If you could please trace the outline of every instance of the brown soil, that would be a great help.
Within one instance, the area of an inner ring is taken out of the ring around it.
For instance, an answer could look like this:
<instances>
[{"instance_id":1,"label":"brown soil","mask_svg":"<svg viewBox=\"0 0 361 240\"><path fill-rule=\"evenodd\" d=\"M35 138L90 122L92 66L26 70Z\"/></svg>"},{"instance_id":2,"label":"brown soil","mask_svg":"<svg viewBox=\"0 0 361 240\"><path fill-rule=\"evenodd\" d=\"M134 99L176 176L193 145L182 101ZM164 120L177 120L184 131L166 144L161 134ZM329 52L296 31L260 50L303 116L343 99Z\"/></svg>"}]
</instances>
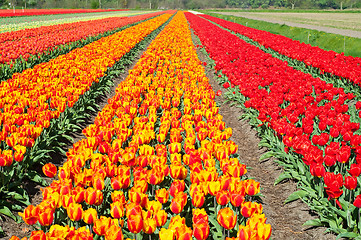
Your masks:
<instances>
[{"instance_id":1,"label":"brown soil","mask_svg":"<svg viewBox=\"0 0 361 240\"><path fill-rule=\"evenodd\" d=\"M360 14L356 14L355 19L340 21L341 16L350 16L351 13L336 15L336 13L327 13L323 14L317 13L316 16L310 14L305 16L305 13L291 13L287 15L279 13L258 13L236 12L216 12L225 15L230 15L268 22L287 25L287 26L311 29L319 31L357 38L361 38L361 30L359 22L360 22ZM321 15L323 18L318 17Z\"/></svg>"},{"instance_id":2,"label":"brown soil","mask_svg":"<svg viewBox=\"0 0 361 240\"><path fill-rule=\"evenodd\" d=\"M312 228L301 226L308 220L317 218L317 216L311 213L307 205L300 200L285 204L283 203L289 195L297 190L297 184L291 181L283 182L274 186L274 182L283 171L272 159L264 161L259 161L260 157L268 149L262 149L258 147L260 139L257 135L257 131L251 127L247 121L243 120L238 120L243 111L235 106L231 107L229 103L224 103L226 98L222 95L216 97L216 101L221 103L220 112L227 126L233 128L233 135L230 139L238 145L238 153L242 162L248 167L248 176L261 183L262 202L267 221L272 227L272 239L293 240L332 240L336 239L336 235L324 233L327 228ZM207 66L206 73L212 87L216 93L218 90L225 91L215 80L214 70ZM197 53L201 61L207 62L208 59L198 48ZM198 45L197 41L193 38L195 45Z\"/></svg>"}]
</instances>

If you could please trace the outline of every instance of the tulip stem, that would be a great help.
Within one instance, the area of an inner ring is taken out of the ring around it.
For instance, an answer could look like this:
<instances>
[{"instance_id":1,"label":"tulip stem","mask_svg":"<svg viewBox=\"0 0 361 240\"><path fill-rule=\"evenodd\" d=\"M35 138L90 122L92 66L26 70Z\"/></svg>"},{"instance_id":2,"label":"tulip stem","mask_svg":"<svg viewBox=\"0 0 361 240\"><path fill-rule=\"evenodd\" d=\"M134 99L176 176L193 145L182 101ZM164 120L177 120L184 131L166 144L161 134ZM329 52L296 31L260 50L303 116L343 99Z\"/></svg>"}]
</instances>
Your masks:
<instances>
[{"instance_id":1,"label":"tulip stem","mask_svg":"<svg viewBox=\"0 0 361 240\"><path fill-rule=\"evenodd\" d=\"M225 229L224 227L223 229L223 239L225 239L226 238Z\"/></svg>"},{"instance_id":2,"label":"tulip stem","mask_svg":"<svg viewBox=\"0 0 361 240\"><path fill-rule=\"evenodd\" d=\"M134 232L135 240L137 240L137 234L135 233Z\"/></svg>"},{"instance_id":3,"label":"tulip stem","mask_svg":"<svg viewBox=\"0 0 361 240\"><path fill-rule=\"evenodd\" d=\"M361 226L360 228L361 217L360 216L361 208L359 208L358 211L358 216L359 222L358 220L359 224L358 223L359 226L359 231L361 234Z\"/></svg>"},{"instance_id":4,"label":"tulip stem","mask_svg":"<svg viewBox=\"0 0 361 240\"><path fill-rule=\"evenodd\" d=\"M230 236L230 230L228 230L228 239Z\"/></svg>"},{"instance_id":5,"label":"tulip stem","mask_svg":"<svg viewBox=\"0 0 361 240\"><path fill-rule=\"evenodd\" d=\"M151 235L149 233L148 237L149 235L149 240L151 240Z\"/></svg>"},{"instance_id":6,"label":"tulip stem","mask_svg":"<svg viewBox=\"0 0 361 240\"><path fill-rule=\"evenodd\" d=\"M216 209L217 205L216 207L216 197L214 197L214 208L215 214L217 214Z\"/></svg>"}]
</instances>

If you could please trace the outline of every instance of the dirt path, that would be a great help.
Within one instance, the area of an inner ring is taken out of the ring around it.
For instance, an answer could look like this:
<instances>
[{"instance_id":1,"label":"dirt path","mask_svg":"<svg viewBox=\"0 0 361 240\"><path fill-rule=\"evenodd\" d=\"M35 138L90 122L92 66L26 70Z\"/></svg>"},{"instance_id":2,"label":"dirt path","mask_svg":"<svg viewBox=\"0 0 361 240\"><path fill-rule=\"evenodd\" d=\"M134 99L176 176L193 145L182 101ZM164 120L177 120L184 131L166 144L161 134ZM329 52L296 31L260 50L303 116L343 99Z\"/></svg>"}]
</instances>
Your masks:
<instances>
[{"instance_id":1,"label":"dirt path","mask_svg":"<svg viewBox=\"0 0 361 240\"><path fill-rule=\"evenodd\" d=\"M348 29L342 29L330 27L314 25L294 22L281 20L274 18L271 17L273 16L262 15L258 16L251 13L243 12L215 12L217 13L225 15L229 15L251 19L256 20L264 21L272 23L283 24L293 27L297 27L315 30L321 31L329 33L338 34L344 36L352 37L357 38L361 38L361 31L357 31Z\"/></svg>"},{"instance_id":2,"label":"dirt path","mask_svg":"<svg viewBox=\"0 0 361 240\"><path fill-rule=\"evenodd\" d=\"M268 149L260 149L258 146L260 139L257 135L257 131L251 127L247 121L243 120L238 120L242 113L241 109L234 106L230 107L230 103L224 104L225 99L222 95L216 98L216 101L221 103L220 112L227 126L233 128L233 135L231 139L238 145L238 153L243 163L247 165L248 169L248 176L261 183L261 192L264 196L262 200L265 215L269 219L266 221L272 225L272 234L271 238L274 240L333 240L337 237L332 234L324 234L326 228L312 228L301 226L308 220L317 218L317 216L312 214L306 204L299 200L285 205L284 202L289 195L297 190L297 184L291 181L283 182L275 186L274 182L283 171L272 159L261 162L259 160L260 156ZM207 76L210 80L213 89L216 93L219 89L223 92L225 91L215 80L214 70L208 67L206 70ZM204 62L208 60L201 51L197 50L200 60ZM198 44L193 36L193 41Z\"/></svg>"}]
</instances>

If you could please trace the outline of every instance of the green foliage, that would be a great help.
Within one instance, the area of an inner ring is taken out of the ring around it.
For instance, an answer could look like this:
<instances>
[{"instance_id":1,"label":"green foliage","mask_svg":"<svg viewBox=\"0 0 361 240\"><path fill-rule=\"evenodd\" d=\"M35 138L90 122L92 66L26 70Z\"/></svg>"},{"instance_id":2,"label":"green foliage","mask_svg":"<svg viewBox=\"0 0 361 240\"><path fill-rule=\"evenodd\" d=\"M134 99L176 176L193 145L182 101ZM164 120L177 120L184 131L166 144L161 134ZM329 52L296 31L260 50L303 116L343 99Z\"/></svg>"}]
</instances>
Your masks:
<instances>
[{"instance_id":1,"label":"green foliage","mask_svg":"<svg viewBox=\"0 0 361 240\"><path fill-rule=\"evenodd\" d=\"M91 8L94 9L98 9L99 7L99 2L94 0L94 1L91 2Z\"/></svg>"}]
</instances>

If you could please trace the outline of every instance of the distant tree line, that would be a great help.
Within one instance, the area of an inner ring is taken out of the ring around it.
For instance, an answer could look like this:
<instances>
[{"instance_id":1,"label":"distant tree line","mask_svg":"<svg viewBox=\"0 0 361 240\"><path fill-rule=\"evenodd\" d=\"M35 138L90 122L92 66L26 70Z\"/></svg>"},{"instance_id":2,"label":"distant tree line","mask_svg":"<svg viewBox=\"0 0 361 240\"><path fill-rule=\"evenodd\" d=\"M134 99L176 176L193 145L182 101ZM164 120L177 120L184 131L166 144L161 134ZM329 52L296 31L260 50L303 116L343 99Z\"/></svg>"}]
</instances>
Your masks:
<instances>
[{"instance_id":1,"label":"distant tree line","mask_svg":"<svg viewBox=\"0 0 361 240\"><path fill-rule=\"evenodd\" d=\"M283 8L322 9L344 9L361 8L361 0L0 0L0 5L3 8L10 8L15 7L20 8L24 7L29 8L127 8L138 9L142 8L161 9L195 9L218 8L241 8L245 9L272 8Z\"/></svg>"}]
</instances>

